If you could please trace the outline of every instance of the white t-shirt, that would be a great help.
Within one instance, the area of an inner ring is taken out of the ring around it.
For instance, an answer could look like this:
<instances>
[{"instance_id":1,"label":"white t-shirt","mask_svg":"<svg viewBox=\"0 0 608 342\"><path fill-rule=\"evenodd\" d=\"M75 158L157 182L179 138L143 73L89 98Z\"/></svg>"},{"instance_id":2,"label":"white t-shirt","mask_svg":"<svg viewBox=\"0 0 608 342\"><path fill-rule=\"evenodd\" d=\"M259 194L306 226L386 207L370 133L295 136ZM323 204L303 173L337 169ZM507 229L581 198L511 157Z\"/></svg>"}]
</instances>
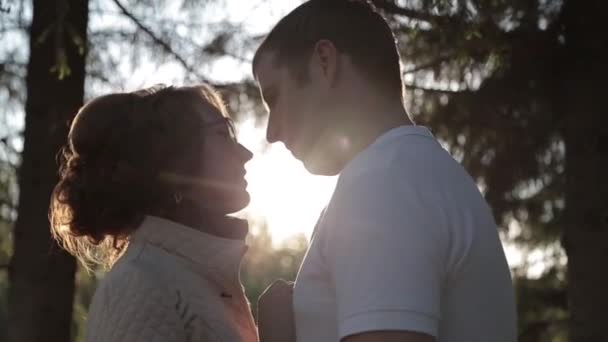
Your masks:
<instances>
[{"instance_id":1,"label":"white t-shirt","mask_svg":"<svg viewBox=\"0 0 608 342\"><path fill-rule=\"evenodd\" d=\"M426 128L418 126L402 126L387 132L349 163L340 175L335 192L325 212L319 221L308 251L298 275L294 291L294 306L297 342L337 342L347 336L370 331L414 331L432 335L440 342L516 342L516 316L514 294L509 270L491 211L470 176L440 145Z\"/></svg>"}]
</instances>

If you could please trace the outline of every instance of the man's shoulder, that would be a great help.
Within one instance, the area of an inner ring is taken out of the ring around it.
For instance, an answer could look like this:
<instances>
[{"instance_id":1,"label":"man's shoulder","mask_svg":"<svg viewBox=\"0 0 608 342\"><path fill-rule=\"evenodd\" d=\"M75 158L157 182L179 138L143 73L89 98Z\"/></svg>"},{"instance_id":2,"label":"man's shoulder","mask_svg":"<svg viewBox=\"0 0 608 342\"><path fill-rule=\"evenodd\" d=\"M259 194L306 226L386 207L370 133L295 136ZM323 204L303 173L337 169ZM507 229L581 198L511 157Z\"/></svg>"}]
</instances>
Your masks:
<instances>
[{"instance_id":1,"label":"man's shoulder","mask_svg":"<svg viewBox=\"0 0 608 342\"><path fill-rule=\"evenodd\" d=\"M426 183L431 175L423 170L431 167L429 161L429 153L436 153L436 151L426 151L416 150L416 147L405 144L391 144L365 151L343 169L336 185L336 194L346 193L348 194L362 191L371 195L387 194L400 188L417 186Z\"/></svg>"},{"instance_id":2,"label":"man's shoulder","mask_svg":"<svg viewBox=\"0 0 608 342\"><path fill-rule=\"evenodd\" d=\"M385 137L377 141L361 152L352 160L348 163L342 171L340 178L346 179L367 174L396 172L402 174L403 172L414 171L417 165L426 164L431 164L443 161L447 158L453 160L447 152L432 135L412 134L405 134Z\"/></svg>"},{"instance_id":3,"label":"man's shoulder","mask_svg":"<svg viewBox=\"0 0 608 342\"><path fill-rule=\"evenodd\" d=\"M419 227L432 226L443 236L442 228L454 212L465 210L472 203L481 203L482 199L474 183L463 168L441 146L433 137L413 135L392 138L392 140L365 151L341 173L333 196L328 207L328 217L335 221L354 220L382 223L386 223L387 229L391 231L405 222L412 224L417 223Z\"/></svg>"}]
</instances>

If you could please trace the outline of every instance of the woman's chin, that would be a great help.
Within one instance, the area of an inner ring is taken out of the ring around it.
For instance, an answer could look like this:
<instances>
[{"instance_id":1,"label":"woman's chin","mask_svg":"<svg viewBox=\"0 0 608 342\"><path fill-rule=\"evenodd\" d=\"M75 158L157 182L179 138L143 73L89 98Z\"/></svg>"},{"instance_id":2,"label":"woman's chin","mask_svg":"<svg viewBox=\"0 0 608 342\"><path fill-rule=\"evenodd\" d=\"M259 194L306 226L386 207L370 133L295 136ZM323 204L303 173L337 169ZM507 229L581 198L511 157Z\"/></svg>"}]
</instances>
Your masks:
<instances>
[{"instance_id":1,"label":"woman's chin","mask_svg":"<svg viewBox=\"0 0 608 342\"><path fill-rule=\"evenodd\" d=\"M241 193L235 194L228 200L224 201L223 210L228 214L234 213L242 210L248 206L250 202L250 195L246 190Z\"/></svg>"},{"instance_id":2,"label":"woman's chin","mask_svg":"<svg viewBox=\"0 0 608 342\"><path fill-rule=\"evenodd\" d=\"M246 193L235 208L235 212L238 211L245 209L249 204L250 202L250 195L247 193Z\"/></svg>"},{"instance_id":3,"label":"woman's chin","mask_svg":"<svg viewBox=\"0 0 608 342\"><path fill-rule=\"evenodd\" d=\"M223 215L235 213L243 209L249 205L250 201L250 196L247 190L247 184L243 179L243 183L236 186L226 187L219 189L206 189L214 191L208 191L203 195L199 197L200 204L208 211L216 215Z\"/></svg>"}]
</instances>

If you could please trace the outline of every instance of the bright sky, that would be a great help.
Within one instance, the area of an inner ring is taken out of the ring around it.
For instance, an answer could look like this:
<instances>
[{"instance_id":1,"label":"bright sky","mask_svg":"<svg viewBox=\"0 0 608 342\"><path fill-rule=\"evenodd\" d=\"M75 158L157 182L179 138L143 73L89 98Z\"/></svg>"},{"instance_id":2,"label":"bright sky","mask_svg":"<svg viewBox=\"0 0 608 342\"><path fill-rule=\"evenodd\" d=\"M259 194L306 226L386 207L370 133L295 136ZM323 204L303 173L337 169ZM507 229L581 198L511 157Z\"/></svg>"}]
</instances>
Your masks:
<instances>
[{"instance_id":1,"label":"bright sky","mask_svg":"<svg viewBox=\"0 0 608 342\"><path fill-rule=\"evenodd\" d=\"M304 168L281 143L273 144L263 152L264 130L256 127L252 121L247 121L239 125L238 136L240 141L256 155L246 166L247 172L248 190L251 196L251 203L243 212L255 221L266 221L273 238L276 242L280 242L295 234L304 233L308 238L320 213L329 200L335 186L336 177L323 177L310 175Z\"/></svg>"}]
</instances>

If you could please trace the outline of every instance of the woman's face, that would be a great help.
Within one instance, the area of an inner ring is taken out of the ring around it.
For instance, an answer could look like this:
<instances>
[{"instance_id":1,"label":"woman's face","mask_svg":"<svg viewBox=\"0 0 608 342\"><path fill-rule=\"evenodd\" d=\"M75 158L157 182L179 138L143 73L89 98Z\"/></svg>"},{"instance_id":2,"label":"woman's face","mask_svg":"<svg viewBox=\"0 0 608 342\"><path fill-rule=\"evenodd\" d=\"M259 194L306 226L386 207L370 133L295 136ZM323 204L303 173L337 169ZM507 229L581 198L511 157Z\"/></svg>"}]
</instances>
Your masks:
<instances>
[{"instance_id":1,"label":"woman's face","mask_svg":"<svg viewBox=\"0 0 608 342\"><path fill-rule=\"evenodd\" d=\"M228 118L224 117L219 110L210 111L208 110L203 113L203 130L204 141L201 147L202 163L198 177L202 186L194 187L195 194L191 194L193 198L203 208L217 214L227 214L241 210L249 204L250 198L246 189L247 185L245 178L245 164L253 157L252 153L236 141L233 128Z\"/></svg>"}]
</instances>

